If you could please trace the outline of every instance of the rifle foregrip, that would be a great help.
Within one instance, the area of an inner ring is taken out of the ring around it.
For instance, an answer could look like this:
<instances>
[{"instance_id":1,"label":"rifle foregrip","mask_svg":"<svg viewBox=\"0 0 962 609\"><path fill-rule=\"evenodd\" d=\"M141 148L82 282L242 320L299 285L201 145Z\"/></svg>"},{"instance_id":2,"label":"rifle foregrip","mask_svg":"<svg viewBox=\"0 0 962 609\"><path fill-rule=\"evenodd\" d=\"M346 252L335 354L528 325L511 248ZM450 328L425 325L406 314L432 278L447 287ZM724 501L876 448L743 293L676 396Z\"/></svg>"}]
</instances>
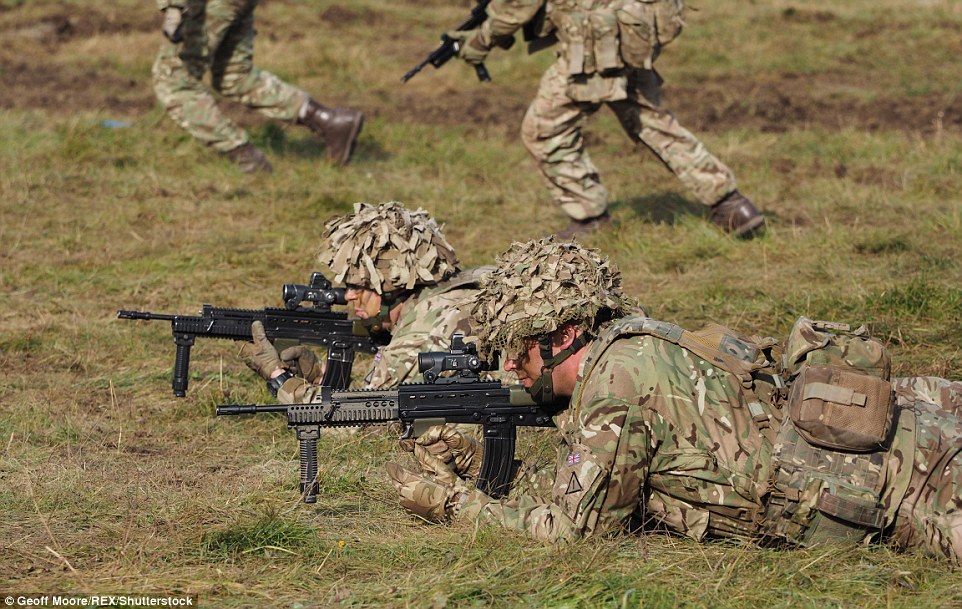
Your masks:
<instances>
[{"instance_id":1,"label":"rifle foregrip","mask_svg":"<svg viewBox=\"0 0 962 609\"><path fill-rule=\"evenodd\" d=\"M176 348L172 382L172 386L173 392L176 397L185 397L188 386L189 378L190 352L191 348L194 343L194 337L191 335L180 335L175 337Z\"/></svg>"},{"instance_id":2,"label":"rifle foregrip","mask_svg":"<svg viewBox=\"0 0 962 609\"><path fill-rule=\"evenodd\" d=\"M316 503L318 491L317 468L317 452L316 439L300 440L300 491L302 495L304 503Z\"/></svg>"},{"instance_id":3,"label":"rifle foregrip","mask_svg":"<svg viewBox=\"0 0 962 609\"><path fill-rule=\"evenodd\" d=\"M476 485L479 490L495 498L502 497L508 493L514 472L514 456L516 440L516 426L510 422L505 421L486 425L483 430L484 440L484 449L482 465Z\"/></svg>"}]
</instances>

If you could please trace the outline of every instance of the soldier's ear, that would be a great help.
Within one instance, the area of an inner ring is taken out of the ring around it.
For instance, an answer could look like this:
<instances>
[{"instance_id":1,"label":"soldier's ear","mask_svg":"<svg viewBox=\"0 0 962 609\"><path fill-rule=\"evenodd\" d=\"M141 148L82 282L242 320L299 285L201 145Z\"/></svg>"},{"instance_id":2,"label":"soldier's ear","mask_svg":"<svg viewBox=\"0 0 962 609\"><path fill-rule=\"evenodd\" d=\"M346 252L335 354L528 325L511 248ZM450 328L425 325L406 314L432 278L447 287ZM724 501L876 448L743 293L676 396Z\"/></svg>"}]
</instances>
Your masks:
<instances>
[{"instance_id":1,"label":"soldier's ear","mask_svg":"<svg viewBox=\"0 0 962 609\"><path fill-rule=\"evenodd\" d=\"M564 324L563 326L554 332L552 338L553 346L563 350L569 347L581 332L581 330L575 326L570 324Z\"/></svg>"}]
</instances>

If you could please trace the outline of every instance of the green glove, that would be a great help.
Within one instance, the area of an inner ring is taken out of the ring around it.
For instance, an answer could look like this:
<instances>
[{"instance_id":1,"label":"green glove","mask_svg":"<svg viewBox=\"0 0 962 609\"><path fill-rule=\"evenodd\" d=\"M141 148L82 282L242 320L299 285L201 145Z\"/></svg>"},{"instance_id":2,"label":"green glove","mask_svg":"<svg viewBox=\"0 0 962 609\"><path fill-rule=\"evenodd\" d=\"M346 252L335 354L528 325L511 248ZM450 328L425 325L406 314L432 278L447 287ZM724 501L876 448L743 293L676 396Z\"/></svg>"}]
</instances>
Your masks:
<instances>
[{"instance_id":1,"label":"green glove","mask_svg":"<svg viewBox=\"0 0 962 609\"><path fill-rule=\"evenodd\" d=\"M458 57L462 59L467 63L473 65L482 64L493 46L484 41L481 28L469 30L456 30L447 32L446 35L454 40L458 41Z\"/></svg>"},{"instance_id":2,"label":"green glove","mask_svg":"<svg viewBox=\"0 0 962 609\"><path fill-rule=\"evenodd\" d=\"M402 507L426 520L436 523L448 522L457 518L461 498L467 490L463 485L452 485L440 483L429 478L410 471L394 463L387 463L385 467L392 482L399 494Z\"/></svg>"},{"instance_id":3,"label":"green glove","mask_svg":"<svg viewBox=\"0 0 962 609\"><path fill-rule=\"evenodd\" d=\"M253 344L248 343L242 349L242 354L246 356L248 366L266 380L270 379L272 374L278 369L283 369L284 365L272 343L268 340L262 321L253 321L251 328Z\"/></svg>"},{"instance_id":4,"label":"green glove","mask_svg":"<svg viewBox=\"0 0 962 609\"><path fill-rule=\"evenodd\" d=\"M326 370L326 362L320 362L314 352L305 346L301 345L297 345L283 350L280 354L280 359L284 361L285 366L291 369L295 376L299 376L305 379L312 384L318 384L323 377Z\"/></svg>"}]
</instances>

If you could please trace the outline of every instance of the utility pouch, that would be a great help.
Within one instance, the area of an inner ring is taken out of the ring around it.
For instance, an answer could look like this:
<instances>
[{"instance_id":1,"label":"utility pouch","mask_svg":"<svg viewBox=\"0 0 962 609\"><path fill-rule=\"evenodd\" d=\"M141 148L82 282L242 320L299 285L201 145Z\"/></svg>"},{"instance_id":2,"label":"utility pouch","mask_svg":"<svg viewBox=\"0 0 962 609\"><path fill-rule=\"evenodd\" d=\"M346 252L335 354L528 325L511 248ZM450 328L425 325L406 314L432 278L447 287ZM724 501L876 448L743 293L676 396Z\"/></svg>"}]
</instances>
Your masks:
<instances>
[{"instance_id":1,"label":"utility pouch","mask_svg":"<svg viewBox=\"0 0 962 609\"><path fill-rule=\"evenodd\" d=\"M684 0L656 0L652 2L655 16L656 35L659 46L665 46L676 38L682 31L684 27Z\"/></svg>"},{"instance_id":2,"label":"utility pouch","mask_svg":"<svg viewBox=\"0 0 962 609\"><path fill-rule=\"evenodd\" d=\"M760 532L806 546L823 543L858 542L877 533L886 526L886 513L881 498L885 482L886 454L881 452L854 454L821 447L807 441L798 426L786 417L779 431L773 454L773 475Z\"/></svg>"},{"instance_id":3,"label":"utility pouch","mask_svg":"<svg viewBox=\"0 0 962 609\"><path fill-rule=\"evenodd\" d=\"M680 34L684 26L684 0L626 0L616 11L619 24L620 48L622 58L627 65L637 68L651 69L654 61L660 52L661 48L669 43Z\"/></svg>"},{"instance_id":4,"label":"utility pouch","mask_svg":"<svg viewBox=\"0 0 962 609\"><path fill-rule=\"evenodd\" d=\"M860 371L833 366L805 365L793 382L788 401L788 413L798 432L805 440L814 445L841 451L866 452L882 449L891 429L894 417L894 393L890 382Z\"/></svg>"},{"instance_id":5,"label":"utility pouch","mask_svg":"<svg viewBox=\"0 0 962 609\"><path fill-rule=\"evenodd\" d=\"M653 12L649 2L628 1L616 10L616 16L618 20L621 56L625 64L635 68L651 69L657 43L654 27Z\"/></svg>"},{"instance_id":6,"label":"utility pouch","mask_svg":"<svg viewBox=\"0 0 962 609\"><path fill-rule=\"evenodd\" d=\"M615 14L611 9L591 11L589 19L593 50L594 66L596 71L603 73L607 71L620 69L624 67L619 52L619 23Z\"/></svg>"},{"instance_id":7,"label":"utility pouch","mask_svg":"<svg viewBox=\"0 0 962 609\"><path fill-rule=\"evenodd\" d=\"M851 369L886 380L890 380L891 368L891 358L885 346L879 341L871 337L864 325L852 330L849 324L824 321L814 321L801 316L793 326L786 343L783 359L783 369L788 375L793 377L806 365L812 366L825 365Z\"/></svg>"},{"instance_id":8,"label":"utility pouch","mask_svg":"<svg viewBox=\"0 0 962 609\"><path fill-rule=\"evenodd\" d=\"M582 11L575 11L562 16L558 24L557 34L563 45L563 53L566 59L568 76L573 76L593 72L593 58L585 57L591 50L588 14Z\"/></svg>"}]
</instances>

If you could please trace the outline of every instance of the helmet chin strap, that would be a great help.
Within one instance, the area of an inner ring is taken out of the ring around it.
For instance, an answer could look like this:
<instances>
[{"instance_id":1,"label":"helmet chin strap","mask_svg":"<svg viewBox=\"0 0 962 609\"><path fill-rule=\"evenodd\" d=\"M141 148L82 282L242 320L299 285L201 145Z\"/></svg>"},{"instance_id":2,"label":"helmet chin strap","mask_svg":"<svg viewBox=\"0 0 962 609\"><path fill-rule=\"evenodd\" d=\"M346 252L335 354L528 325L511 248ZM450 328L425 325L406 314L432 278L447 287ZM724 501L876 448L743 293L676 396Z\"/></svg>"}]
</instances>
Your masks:
<instances>
[{"instance_id":1,"label":"helmet chin strap","mask_svg":"<svg viewBox=\"0 0 962 609\"><path fill-rule=\"evenodd\" d=\"M551 352L551 335L544 335L539 338L539 349L542 360L541 376L533 383L528 392L536 403L543 404L552 404L556 399L553 386L553 369L586 345L592 337L589 333L584 332L573 340L571 345L553 356Z\"/></svg>"},{"instance_id":2,"label":"helmet chin strap","mask_svg":"<svg viewBox=\"0 0 962 609\"><path fill-rule=\"evenodd\" d=\"M369 318L356 320L371 333L378 333L383 331L384 322L389 321L390 310L395 306L405 301L413 295L413 291L396 291L382 294L381 304L377 315Z\"/></svg>"}]
</instances>

